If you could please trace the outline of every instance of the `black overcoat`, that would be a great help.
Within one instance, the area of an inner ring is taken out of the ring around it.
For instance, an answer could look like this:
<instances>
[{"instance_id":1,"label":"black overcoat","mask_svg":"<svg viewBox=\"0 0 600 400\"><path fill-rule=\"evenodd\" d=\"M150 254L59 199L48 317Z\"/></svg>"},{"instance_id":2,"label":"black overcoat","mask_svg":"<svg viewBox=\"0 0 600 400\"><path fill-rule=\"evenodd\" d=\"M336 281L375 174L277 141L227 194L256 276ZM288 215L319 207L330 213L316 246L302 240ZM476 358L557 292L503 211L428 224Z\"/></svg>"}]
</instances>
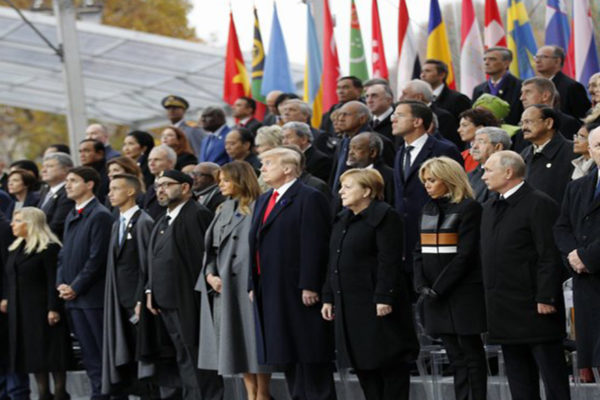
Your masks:
<instances>
[{"instance_id":1,"label":"black overcoat","mask_svg":"<svg viewBox=\"0 0 600 400\"><path fill-rule=\"evenodd\" d=\"M69 212L75 207L75 202L67 197L65 187L63 186L44 204L47 191L40 193L40 199L38 203L38 206L46 215L47 222L51 230L60 238L63 236L65 220Z\"/></svg>"},{"instance_id":2,"label":"black overcoat","mask_svg":"<svg viewBox=\"0 0 600 400\"><path fill-rule=\"evenodd\" d=\"M523 106L520 100L522 81L507 71L502 87L497 96L510 104L510 111L508 115L504 120L507 124L516 125L520 122L521 115L524 111ZM486 80L474 88L472 97L471 97L473 104L482 94L491 92L489 87L488 80Z\"/></svg>"},{"instance_id":3,"label":"black overcoat","mask_svg":"<svg viewBox=\"0 0 600 400\"><path fill-rule=\"evenodd\" d=\"M434 299L428 297L423 299L424 323L426 331L429 335L436 336L443 334L472 335L480 334L486 330L485 307L479 249L481 213L483 207L474 199L465 199L458 203L450 203L448 197L431 201L424 206L419 226L419 240L414 255L414 282L417 292L424 287L433 289L439 296Z\"/></svg>"},{"instance_id":4,"label":"black overcoat","mask_svg":"<svg viewBox=\"0 0 600 400\"><path fill-rule=\"evenodd\" d=\"M595 171L570 183L567 187L563 202L561 214L554 229L555 238L568 270L572 272L573 280L573 290L575 313L576 340L579 368L600 366L600 321L598 317L600 311L600 198L593 199L599 173ZM566 258L570 252L576 248L579 256L590 273L575 274L570 267Z\"/></svg>"},{"instance_id":5,"label":"black overcoat","mask_svg":"<svg viewBox=\"0 0 600 400\"><path fill-rule=\"evenodd\" d=\"M390 205L381 201L373 201L367 209L355 216L348 208L338 214L333 227L329 248L329 263L327 279L323 289L323 301L335 305L335 339L338 364L343 367L351 367L364 370L396 365L414 360L418 354L419 348L415 333L405 274L402 265L402 219ZM387 304L392 306L392 312L384 317L376 317L376 304Z\"/></svg>"},{"instance_id":6,"label":"black overcoat","mask_svg":"<svg viewBox=\"0 0 600 400\"><path fill-rule=\"evenodd\" d=\"M20 372L30 372L65 371L70 360L71 346L63 302L59 298L55 288L57 256L60 248L58 244L52 243L44 250L38 253L24 254L24 242L17 249L10 252L7 261L5 271L4 290L3 294L8 301L8 310L10 354L10 365L12 370ZM48 323L48 311L54 311L60 313L61 319L57 324L51 327Z\"/></svg>"},{"instance_id":7,"label":"black overcoat","mask_svg":"<svg viewBox=\"0 0 600 400\"><path fill-rule=\"evenodd\" d=\"M552 233L552 228L558 216L558 206L550 197L526 183L506 200L490 200L484 204L481 229L481 251L489 337L490 342L503 344L534 343L561 340L565 335L565 318L562 288L563 268L561 258ZM542 315L537 313L537 303L553 305L557 309L557 313Z\"/></svg>"},{"instance_id":8,"label":"black overcoat","mask_svg":"<svg viewBox=\"0 0 600 400\"><path fill-rule=\"evenodd\" d=\"M254 307L257 332L257 347L259 364L283 364L328 362L333 360L333 337L330 324L323 320L320 313L320 304L308 307L302 303L302 290L321 291L326 273L330 220L329 205L322 193L296 180L277 202L263 225L262 221L272 190L266 192L257 199L249 235L251 272L252 276L249 282L249 289L254 291ZM257 258L260 258L260 274L258 274Z\"/></svg>"}]
</instances>

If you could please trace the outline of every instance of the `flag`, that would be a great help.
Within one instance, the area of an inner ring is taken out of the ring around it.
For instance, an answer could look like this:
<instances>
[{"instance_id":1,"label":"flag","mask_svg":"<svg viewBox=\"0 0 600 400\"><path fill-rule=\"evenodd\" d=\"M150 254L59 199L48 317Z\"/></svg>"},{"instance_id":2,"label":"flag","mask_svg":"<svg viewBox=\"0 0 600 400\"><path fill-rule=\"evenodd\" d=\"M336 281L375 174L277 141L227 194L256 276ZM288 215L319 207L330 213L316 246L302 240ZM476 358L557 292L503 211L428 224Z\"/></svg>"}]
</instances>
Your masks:
<instances>
[{"instance_id":1,"label":"flag","mask_svg":"<svg viewBox=\"0 0 600 400\"><path fill-rule=\"evenodd\" d=\"M314 127L319 127L321 122L323 111L322 103L323 93L321 81L322 71L322 63L317 34L314 19L310 10L310 3L307 3L307 54L304 73L304 93L303 100L310 105L312 105L312 112L311 125Z\"/></svg>"},{"instance_id":2,"label":"flag","mask_svg":"<svg viewBox=\"0 0 600 400\"><path fill-rule=\"evenodd\" d=\"M262 83L261 94L266 96L270 92L274 90L280 90L284 92L289 92L293 93L296 89L292 80L285 43L277 12L276 4L274 1L273 6L273 14L271 34L268 52L264 70L264 75Z\"/></svg>"},{"instance_id":3,"label":"flag","mask_svg":"<svg viewBox=\"0 0 600 400\"><path fill-rule=\"evenodd\" d=\"M445 62L448 66L448 75L446 79L446 85L451 89L456 89L456 85L452 63L451 53L445 24L442 18L438 0L431 0L430 5L430 10L428 30L427 51L427 58L439 60Z\"/></svg>"},{"instance_id":4,"label":"flag","mask_svg":"<svg viewBox=\"0 0 600 400\"><path fill-rule=\"evenodd\" d=\"M573 59L568 54L571 32L568 16L566 10L564 0L547 0L545 22L545 45L554 45L559 46L566 51L566 55L565 62L563 66L563 72L570 76L574 76Z\"/></svg>"},{"instance_id":5,"label":"flag","mask_svg":"<svg viewBox=\"0 0 600 400\"><path fill-rule=\"evenodd\" d=\"M508 7L507 29L508 33L507 39L508 47L513 53L513 59L510 66L510 70L513 75L523 80L535 76L534 60L533 58L537 52L537 46L525 6L522 0L509 0Z\"/></svg>"},{"instance_id":6,"label":"flag","mask_svg":"<svg viewBox=\"0 0 600 400\"><path fill-rule=\"evenodd\" d=\"M339 62L332 21L328 0L323 0L324 6L323 15L324 15L323 66L322 84L323 94L323 110L328 110L339 101L336 93L337 81L340 76L340 71Z\"/></svg>"},{"instance_id":7,"label":"flag","mask_svg":"<svg viewBox=\"0 0 600 400\"><path fill-rule=\"evenodd\" d=\"M400 0L398 22L398 55L396 76L397 80L396 85L397 89L397 93L400 93L405 83L420 76L420 64L417 47L413 32L410 24L410 20L406 4L406 0Z\"/></svg>"},{"instance_id":8,"label":"flag","mask_svg":"<svg viewBox=\"0 0 600 400\"><path fill-rule=\"evenodd\" d=\"M461 92L470 97L472 95L474 87L486 80L484 72L483 57L483 47L480 33L473 5L472 0L463 0L462 5L461 35L460 80L460 86Z\"/></svg>"},{"instance_id":9,"label":"flag","mask_svg":"<svg viewBox=\"0 0 600 400\"><path fill-rule=\"evenodd\" d=\"M496 1L497 0L486 0L485 3L484 37L484 44L486 49L489 48L498 46L507 47L505 32Z\"/></svg>"},{"instance_id":10,"label":"flag","mask_svg":"<svg viewBox=\"0 0 600 400\"><path fill-rule=\"evenodd\" d=\"M382 78L387 80L389 76L385 55L383 40L378 9L377 0L372 0L372 73L373 77Z\"/></svg>"},{"instance_id":11,"label":"flag","mask_svg":"<svg viewBox=\"0 0 600 400\"><path fill-rule=\"evenodd\" d=\"M578 0L574 2L574 10L573 19L576 23L573 30L574 39L575 73L576 80L582 83L586 86L591 76L600 70L594 35L593 22L589 2L588 0Z\"/></svg>"},{"instance_id":12,"label":"flag","mask_svg":"<svg viewBox=\"0 0 600 400\"><path fill-rule=\"evenodd\" d=\"M252 52L251 88L251 94L256 103L256 107L255 118L262 120L266 111L265 98L261 93L262 82L264 70L265 53L261 35L259 22L256 8L254 8L254 38Z\"/></svg>"},{"instance_id":13,"label":"flag","mask_svg":"<svg viewBox=\"0 0 600 400\"><path fill-rule=\"evenodd\" d=\"M239 45L232 13L230 11L230 20L225 65L224 83L223 98L225 102L231 105L240 97L250 95L250 82Z\"/></svg>"},{"instance_id":14,"label":"flag","mask_svg":"<svg viewBox=\"0 0 600 400\"><path fill-rule=\"evenodd\" d=\"M350 74L358 78L362 81L369 79L368 73L360 25L354 0L351 0L351 17L350 40Z\"/></svg>"}]
</instances>

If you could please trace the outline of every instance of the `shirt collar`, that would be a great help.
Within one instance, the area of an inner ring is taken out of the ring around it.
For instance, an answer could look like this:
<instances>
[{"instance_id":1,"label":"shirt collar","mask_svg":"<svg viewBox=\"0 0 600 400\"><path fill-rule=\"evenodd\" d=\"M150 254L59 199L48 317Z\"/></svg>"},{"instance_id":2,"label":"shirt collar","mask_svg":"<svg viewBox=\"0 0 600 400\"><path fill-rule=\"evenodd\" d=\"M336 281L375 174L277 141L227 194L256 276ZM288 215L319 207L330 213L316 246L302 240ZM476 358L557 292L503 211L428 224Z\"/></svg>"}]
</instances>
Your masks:
<instances>
[{"instance_id":1,"label":"shirt collar","mask_svg":"<svg viewBox=\"0 0 600 400\"><path fill-rule=\"evenodd\" d=\"M407 146L409 145L413 147L411 154L414 161L414 155L418 153L425 144L426 143L428 138L428 134L424 132L424 134L410 144L404 144Z\"/></svg>"},{"instance_id":2,"label":"shirt collar","mask_svg":"<svg viewBox=\"0 0 600 400\"><path fill-rule=\"evenodd\" d=\"M224 124L223 125L213 132L212 133L213 136L220 136L220 135L225 128L228 125Z\"/></svg>"},{"instance_id":3,"label":"shirt collar","mask_svg":"<svg viewBox=\"0 0 600 400\"><path fill-rule=\"evenodd\" d=\"M135 205L123 213L119 214L121 218L125 218L125 222L127 226L130 223L131 219L135 213L139 210L139 206Z\"/></svg>"},{"instance_id":4,"label":"shirt collar","mask_svg":"<svg viewBox=\"0 0 600 400\"><path fill-rule=\"evenodd\" d=\"M169 216L169 224L170 226L177 217L183 207L187 202L188 201L184 202L183 202L177 206L172 210L169 210L167 207L166 214L168 218Z\"/></svg>"},{"instance_id":5,"label":"shirt collar","mask_svg":"<svg viewBox=\"0 0 600 400\"><path fill-rule=\"evenodd\" d=\"M288 189L298 180L296 178L284 184L275 190L278 192L278 196L277 197L276 202L280 200Z\"/></svg>"},{"instance_id":6,"label":"shirt collar","mask_svg":"<svg viewBox=\"0 0 600 400\"><path fill-rule=\"evenodd\" d=\"M56 185L50 187L49 190L52 194L56 194L61 188L65 186L66 182L64 181Z\"/></svg>"},{"instance_id":7,"label":"shirt collar","mask_svg":"<svg viewBox=\"0 0 600 400\"><path fill-rule=\"evenodd\" d=\"M252 119L251 115L250 117L245 117L247 118L241 119L239 121L239 125L244 126Z\"/></svg>"},{"instance_id":8,"label":"shirt collar","mask_svg":"<svg viewBox=\"0 0 600 400\"><path fill-rule=\"evenodd\" d=\"M551 138L544 143L540 145L532 144L533 146L533 152L534 154L541 153L543 150L548 144L553 139Z\"/></svg>"},{"instance_id":9,"label":"shirt collar","mask_svg":"<svg viewBox=\"0 0 600 400\"><path fill-rule=\"evenodd\" d=\"M95 199L95 196L93 196L84 202L78 205L76 205L76 209L79 213L80 210L82 210L90 203Z\"/></svg>"},{"instance_id":10,"label":"shirt collar","mask_svg":"<svg viewBox=\"0 0 600 400\"><path fill-rule=\"evenodd\" d=\"M434 98L438 98L443 90L445 86L445 84L441 83L443 84L439 85L436 89L433 89L433 92Z\"/></svg>"},{"instance_id":11,"label":"shirt collar","mask_svg":"<svg viewBox=\"0 0 600 400\"><path fill-rule=\"evenodd\" d=\"M378 119L380 122L384 120L386 118L393 112L393 108L391 107L389 107L386 111L379 115L376 115L374 118Z\"/></svg>"},{"instance_id":12,"label":"shirt collar","mask_svg":"<svg viewBox=\"0 0 600 400\"><path fill-rule=\"evenodd\" d=\"M502 195L504 199L506 199L515 193L524 185L524 181L523 181L511 189L510 189Z\"/></svg>"}]
</instances>

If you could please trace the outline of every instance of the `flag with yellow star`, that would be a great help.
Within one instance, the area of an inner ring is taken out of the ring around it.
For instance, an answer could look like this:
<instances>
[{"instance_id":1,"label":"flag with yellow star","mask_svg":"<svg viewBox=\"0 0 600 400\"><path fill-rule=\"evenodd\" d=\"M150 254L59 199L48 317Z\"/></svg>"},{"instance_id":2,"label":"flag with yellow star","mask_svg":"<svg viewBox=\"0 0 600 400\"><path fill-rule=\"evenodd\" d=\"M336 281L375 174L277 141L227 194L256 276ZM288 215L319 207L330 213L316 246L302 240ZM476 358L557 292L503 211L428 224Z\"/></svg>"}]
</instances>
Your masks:
<instances>
[{"instance_id":1,"label":"flag with yellow star","mask_svg":"<svg viewBox=\"0 0 600 400\"><path fill-rule=\"evenodd\" d=\"M232 13L230 11L230 20L225 66L223 97L224 101L231 105L241 96L249 96L251 92L251 85L240 48L234 22Z\"/></svg>"}]
</instances>

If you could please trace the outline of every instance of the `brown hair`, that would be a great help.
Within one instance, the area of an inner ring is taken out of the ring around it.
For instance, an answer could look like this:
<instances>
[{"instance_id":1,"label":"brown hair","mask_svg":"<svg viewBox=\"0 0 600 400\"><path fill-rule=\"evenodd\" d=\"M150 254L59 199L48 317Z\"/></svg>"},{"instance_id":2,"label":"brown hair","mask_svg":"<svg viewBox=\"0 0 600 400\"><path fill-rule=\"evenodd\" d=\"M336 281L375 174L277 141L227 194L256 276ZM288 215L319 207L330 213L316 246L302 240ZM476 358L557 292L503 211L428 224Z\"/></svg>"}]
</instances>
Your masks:
<instances>
[{"instance_id":1,"label":"brown hair","mask_svg":"<svg viewBox=\"0 0 600 400\"><path fill-rule=\"evenodd\" d=\"M179 145L178 149L173 148L178 155L182 153L189 153L194 154L190 144L185 134L181 129L174 126L169 126L162 131L169 129L173 131L178 139Z\"/></svg>"},{"instance_id":2,"label":"brown hair","mask_svg":"<svg viewBox=\"0 0 600 400\"><path fill-rule=\"evenodd\" d=\"M125 174L133 175L133 176L137 177L140 182L140 187L142 192L145 192L145 188L144 179L141 169L134 160L128 157L124 156L120 156L111 159L107 161L106 167L107 171L111 164L116 164L123 168Z\"/></svg>"},{"instance_id":3,"label":"brown hair","mask_svg":"<svg viewBox=\"0 0 600 400\"><path fill-rule=\"evenodd\" d=\"M261 193L256 174L254 170L250 164L244 161L232 161L222 166L218 173L218 178L220 181L224 177L228 178L232 183L236 190L233 197L239 201L238 209L243 215L250 215L250 204L256 200Z\"/></svg>"}]
</instances>

